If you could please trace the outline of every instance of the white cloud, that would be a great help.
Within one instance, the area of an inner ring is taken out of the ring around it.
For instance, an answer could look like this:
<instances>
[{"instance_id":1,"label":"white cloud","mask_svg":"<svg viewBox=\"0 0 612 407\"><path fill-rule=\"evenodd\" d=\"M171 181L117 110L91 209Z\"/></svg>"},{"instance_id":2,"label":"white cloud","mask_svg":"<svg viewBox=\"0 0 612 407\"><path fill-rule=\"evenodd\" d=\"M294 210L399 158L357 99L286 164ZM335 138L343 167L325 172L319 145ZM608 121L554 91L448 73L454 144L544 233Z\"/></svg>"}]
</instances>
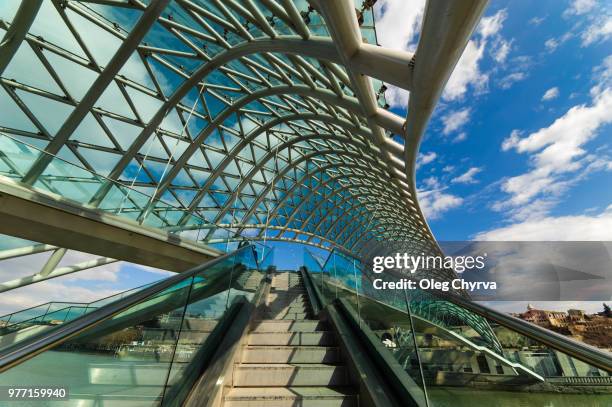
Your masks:
<instances>
[{"instance_id":1,"label":"white cloud","mask_svg":"<svg viewBox=\"0 0 612 407\"><path fill-rule=\"evenodd\" d=\"M557 48L575 36L574 32L570 30L561 36L557 38L549 38L544 44L546 50L550 53L554 52Z\"/></svg>"},{"instance_id":2,"label":"white cloud","mask_svg":"<svg viewBox=\"0 0 612 407\"><path fill-rule=\"evenodd\" d=\"M564 16L579 15L585 14L593 9L596 4L596 0L575 0L571 2L571 3L569 8L564 11Z\"/></svg>"},{"instance_id":3,"label":"white cloud","mask_svg":"<svg viewBox=\"0 0 612 407\"><path fill-rule=\"evenodd\" d=\"M593 69L594 75L595 77L599 78L599 82L603 84L610 84L612 81L612 55L608 55L604 60L602 64L598 66Z\"/></svg>"},{"instance_id":4,"label":"white cloud","mask_svg":"<svg viewBox=\"0 0 612 407\"><path fill-rule=\"evenodd\" d=\"M456 136L452 141L452 143L458 143L463 141L467 139L467 135L466 132L462 132Z\"/></svg>"},{"instance_id":5,"label":"white cloud","mask_svg":"<svg viewBox=\"0 0 612 407\"><path fill-rule=\"evenodd\" d=\"M529 20L529 23L535 26L537 26L541 24L545 19L545 17L534 17Z\"/></svg>"},{"instance_id":6,"label":"white cloud","mask_svg":"<svg viewBox=\"0 0 612 407\"><path fill-rule=\"evenodd\" d=\"M444 116L442 119L444 125L443 132L446 136L464 125L469 121L470 114L471 112L469 108L465 108L460 110L452 112Z\"/></svg>"},{"instance_id":7,"label":"white cloud","mask_svg":"<svg viewBox=\"0 0 612 407\"><path fill-rule=\"evenodd\" d=\"M463 203L463 199L450 193L443 192L445 189L438 178L434 176L430 176L422 181L421 187L417 189L418 201L421 208L426 218L431 219L438 219L446 212L459 206ZM443 171L447 172L452 171L452 166L446 166Z\"/></svg>"},{"instance_id":8,"label":"white cloud","mask_svg":"<svg viewBox=\"0 0 612 407\"><path fill-rule=\"evenodd\" d=\"M385 92L385 99L390 106L397 107L406 108L408 104L409 98L409 92L406 90L386 83L387 89Z\"/></svg>"},{"instance_id":9,"label":"white cloud","mask_svg":"<svg viewBox=\"0 0 612 407\"><path fill-rule=\"evenodd\" d=\"M507 16L507 12L504 8L493 15L482 18L477 29L473 39L469 40L465 49L447 83L442 96L446 100L456 100L462 98L467 91L469 87L473 87L476 91L481 91L485 90L488 83L489 75L481 71L480 65L488 39L493 38L493 43L498 45L498 49L492 53L496 59L505 60L509 51L510 43L502 39L499 33Z\"/></svg>"},{"instance_id":10,"label":"white cloud","mask_svg":"<svg viewBox=\"0 0 612 407\"><path fill-rule=\"evenodd\" d=\"M477 183L478 181L474 179L474 176L481 172L483 168L475 167L471 167L466 172L459 176L452 179L451 182L454 183L459 183L470 184Z\"/></svg>"},{"instance_id":11,"label":"white cloud","mask_svg":"<svg viewBox=\"0 0 612 407\"><path fill-rule=\"evenodd\" d=\"M485 88L488 81L488 75L480 71L479 63L483 56L486 43L484 40L477 42L471 39L467 45L447 83L442 95L445 100L455 100L460 99L467 91L469 85L474 86L477 90L481 90Z\"/></svg>"},{"instance_id":12,"label":"white cloud","mask_svg":"<svg viewBox=\"0 0 612 407\"><path fill-rule=\"evenodd\" d=\"M612 240L612 205L606 211L594 216L583 215L552 217L547 217L529 220L504 227L479 233L475 236L475 240L500 241L606 241Z\"/></svg>"},{"instance_id":13,"label":"white cloud","mask_svg":"<svg viewBox=\"0 0 612 407\"><path fill-rule=\"evenodd\" d=\"M515 128L507 138L503 140L502 145L501 144L502 151L507 151L516 146L520 140L520 136L522 135L522 132L516 129Z\"/></svg>"},{"instance_id":14,"label":"white cloud","mask_svg":"<svg viewBox=\"0 0 612 407\"><path fill-rule=\"evenodd\" d=\"M515 72L507 75L499 81L499 84L502 89L508 89L515 83L523 80L527 78L528 75L524 72Z\"/></svg>"},{"instance_id":15,"label":"white cloud","mask_svg":"<svg viewBox=\"0 0 612 407\"><path fill-rule=\"evenodd\" d=\"M441 187L439 180L435 176L431 176L423 180L423 184L429 189L436 189Z\"/></svg>"},{"instance_id":16,"label":"white cloud","mask_svg":"<svg viewBox=\"0 0 612 407\"><path fill-rule=\"evenodd\" d=\"M576 148L592 138L599 127L612 121L610 113L612 109L612 88L601 89L593 88L593 103L589 106L584 104L572 107L564 115L557 119L548 127L543 128L525 138L503 141L508 147L514 148L519 152L533 152L547 146L538 159L539 163L546 163L558 165L568 163L568 153L572 156L581 154L574 150L568 152L567 148Z\"/></svg>"},{"instance_id":17,"label":"white cloud","mask_svg":"<svg viewBox=\"0 0 612 407\"><path fill-rule=\"evenodd\" d=\"M440 218L442 214L461 205L463 203L463 199L449 193L444 193L443 190L437 189L428 191L418 190L418 198L420 206L426 218L432 219L436 219Z\"/></svg>"},{"instance_id":18,"label":"white cloud","mask_svg":"<svg viewBox=\"0 0 612 407\"><path fill-rule=\"evenodd\" d=\"M559 95L559 89L558 87L555 87L548 89L544 94L541 99L543 101L548 101L557 98Z\"/></svg>"},{"instance_id":19,"label":"white cloud","mask_svg":"<svg viewBox=\"0 0 612 407\"><path fill-rule=\"evenodd\" d=\"M550 52L554 51L559 45L559 41L558 40L554 38L551 38L547 40L544 45L545 45L546 49Z\"/></svg>"},{"instance_id":20,"label":"white cloud","mask_svg":"<svg viewBox=\"0 0 612 407\"><path fill-rule=\"evenodd\" d=\"M521 222L532 219L540 219L544 217L549 213L550 209L558 203L557 200L549 196L547 199L537 199L531 202L511 208L510 209L509 213L513 221ZM508 205L504 201L499 201L493 204L493 210L503 211L508 209Z\"/></svg>"},{"instance_id":21,"label":"white cloud","mask_svg":"<svg viewBox=\"0 0 612 407\"><path fill-rule=\"evenodd\" d=\"M478 30L481 35L483 39L496 35L502 28L504 22L507 17L507 11L504 9L499 11L495 14L491 16L483 17L479 23Z\"/></svg>"},{"instance_id":22,"label":"white cloud","mask_svg":"<svg viewBox=\"0 0 612 407\"><path fill-rule=\"evenodd\" d=\"M406 1L404 0L381 0L376 3L374 10L376 20L377 36L378 41L382 46L395 49L406 50L414 50L416 47L416 38L419 32L425 6L425 0Z\"/></svg>"},{"instance_id":23,"label":"white cloud","mask_svg":"<svg viewBox=\"0 0 612 407\"><path fill-rule=\"evenodd\" d=\"M545 216L549 209L555 204L555 200L572 185L581 180L593 171L607 170L611 168L610 159L604 154L589 154L585 149L585 145L597 136L598 132L603 126L612 123L612 88L605 83L609 76L611 63L606 59L602 65L594 70L602 81L591 89L592 103L574 106L550 125L525 136L518 130L513 130L508 138L503 141L502 150L507 151L513 149L520 153L529 154L531 168L525 173L505 179L501 184L502 191L508 194L509 198L496 203L492 208L501 211L508 211L513 218L521 220L527 218L531 212L530 218ZM532 207L528 211L525 207Z\"/></svg>"},{"instance_id":24,"label":"white cloud","mask_svg":"<svg viewBox=\"0 0 612 407\"><path fill-rule=\"evenodd\" d=\"M437 154L434 152L430 152L428 153L419 153L417 157L416 167L418 168L422 166L428 164L432 162L437 158Z\"/></svg>"},{"instance_id":25,"label":"white cloud","mask_svg":"<svg viewBox=\"0 0 612 407\"><path fill-rule=\"evenodd\" d=\"M497 50L494 51L493 54L495 61L499 63L504 63L506 60L509 53L511 49L511 41L507 41L502 39L499 42Z\"/></svg>"},{"instance_id":26,"label":"white cloud","mask_svg":"<svg viewBox=\"0 0 612 407\"><path fill-rule=\"evenodd\" d=\"M582 47L587 46L597 42L606 41L612 38L612 16L610 15L604 17L596 19L590 23L589 27L586 31L582 33L581 37L582 41Z\"/></svg>"}]
</instances>

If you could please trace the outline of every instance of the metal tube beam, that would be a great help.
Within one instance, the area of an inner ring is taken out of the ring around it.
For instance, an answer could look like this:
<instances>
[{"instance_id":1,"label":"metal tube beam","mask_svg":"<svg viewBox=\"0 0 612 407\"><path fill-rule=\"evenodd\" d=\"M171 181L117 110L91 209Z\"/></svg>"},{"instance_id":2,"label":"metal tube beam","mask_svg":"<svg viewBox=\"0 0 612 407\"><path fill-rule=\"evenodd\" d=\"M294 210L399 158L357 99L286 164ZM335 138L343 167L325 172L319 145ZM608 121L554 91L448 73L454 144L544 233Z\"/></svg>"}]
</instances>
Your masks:
<instances>
[{"instance_id":1,"label":"metal tube beam","mask_svg":"<svg viewBox=\"0 0 612 407\"><path fill-rule=\"evenodd\" d=\"M22 0L18 10L9 28L0 42L0 76L1 76L19 48L36 17L39 10L42 4L41 0Z\"/></svg>"},{"instance_id":2,"label":"metal tube beam","mask_svg":"<svg viewBox=\"0 0 612 407\"><path fill-rule=\"evenodd\" d=\"M230 62L251 54L276 52L290 54L303 55L318 59L322 59L337 63L342 63L333 41L328 38L312 36L306 41L297 36L280 36L274 39L258 39L235 46L220 53L199 68L183 82L163 104L126 151L110 173L109 178L115 179L120 176L128 165L149 139L151 135L160 124L170 110L175 106L195 87L206 77L217 69ZM107 193L110 186L105 186L93 202L99 201ZM400 156L403 150L394 146L391 150ZM381 118L381 123L391 123L388 117ZM393 132L397 131L397 124L393 124L389 130ZM375 118L379 112L374 111ZM400 117L395 121L402 121Z\"/></svg>"},{"instance_id":3,"label":"metal tube beam","mask_svg":"<svg viewBox=\"0 0 612 407\"><path fill-rule=\"evenodd\" d=\"M280 201L278 201L269 215L269 219L276 219L276 216L279 210L284 207L285 203L294 195L297 189L303 187L306 179L313 177L317 174L323 174L326 170L334 168L343 169L359 168L366 171L375 171L375 167L370 167L357 161L353 163L333 164L325 165L311 172L308 172L298 180L294 184L287 192ZM259 237L263 234L260 232Z\"/></svg>"},{"instance_id":4,"label":"metal tube beam","mask_svg":"<svg viewBox=\"0 0 612 407\"><path fill-rule=\"evenodd\" d=\"M96 267L113 263L118 261L118 260L106 257L103 257L87 261L70 266L56 268L45 274L39 273L29 276L8 281L0 284L0 293L32 284L66 275Z\"/></svg>"},{"instance_id":5,"label":"metal tube beam","mask_svg":"<svg viewBox=\"0 0 612 407\"><path fill-rule=\"evenodd\" d=\"M257 164L241 182L233 193L232 198L239 196L241 192L252 179L263 167L265 163L274 157L275 153L274 151L269 151ZM278 149L282 151L286 148L288 149L293 145L309 139L321 140L326 139L342 139L337 135L316 134L312 135L304 135L293 138L279 146ZM220 221L229 211L233 203L234 199L229 199L224 206L218 213L214 221L215 223ZM343 141L347 144L351 145L357 149L363 146L354 139L345 137ZM294 166L292 161L286 168L290 168ZM254 204L251 209L256 208L258 204ZM273 187L273 183L269 183L269 187ZM339 154L336 150L334 153ZM278 178L276 175L274 179Z\"/></svg>"},{"instance_id":6,"label":"metal tube beam","mask_svg":"<svg viewBox=\"0 0 612 407\"><path fill-rule=\"evenodd\" d=\"M239 142L217 167L214 171L208 178L204 185L203 184L189 206L187 212L180 223L189 218L204 195L209 192L211 187L229 164L239 155L239 153L261 134L280 124L298 120L313 120L340 125L347 129L353 134L360 134L366 141L370 134L366 129L354 126L348 121L331 116L315 113L300 113L286 116L282 116L267 122L265 124L254 129Z\"/></svg>"},{"instance_id":7,"label":"metal tube beam","mask_svg":"<svg viewBox=\"0 0 612 407\"><path fill-rule=\"evenodd\" d=\"M350 62L354 56L358 54L362 46L361 33L355 15L354 4L352 0L336 0L332 1L310 0L324 17L328 29L344 65L350 68ZM391 169L391 155L385 141L386 136L377 121L378 116L376 99L370 78L349 69L349 75L355 93L359 101L365 116L372 131L375 144L384 152L383 157ZM399 178L395 172L390 171L390 178L404 194L409 195L403 191L398 183ZM366 52L374 52L372 48Z\"/></svg>"},{"instance_id":8,"label":"metal tube beam","mask_svg":"<svg viewBox=\"0 0 612 407\"><path fill-rule=\"evenodd\" d=\"M454 2L443 0L428 0L416 54L413 73L413 83L408 108L405 133L406 147L404 152L405 160L410 172L409 177L414 180L416 158L420 141L424 133L427 123L444 87L461 55L487 4L487 0L469 0Z\"/></svg>"},{"instance_id":9,"label":"metal tube beam","mask_svg":"<svg viewBox=\"0 0 612 407\"><path fill-rule=\"evenodd\" d=\"M243 107L254 101L266 97L275 95L290 94L313 97L334 105L338 105L351 111L360 111L359 103L356 99L348 97L339 98L331 91L320 89L315 89L302 85L296 85L294 86L279 86L260 90L243 97L234 103L231 107L224 110L205 128L199 133L187 147L182 154L176 161L163 180L160 180L159 186L156 190L153 200L161 196L171 184L172 180L176 177L187 162L209 135L228 118ZM389 162L393 166L397 165L397 163Z\"/></svg>"},{"instance_id":10,"label":"metal tube beam","mask_svg":"<svg viewBox=\"0 0 612 407\"><path fill-rule=\"evenodd\" d=\"M57 248L51 255L47 261L38 274L43 277L45 277L50 274L54 270L55 270L57 266L64 256L67 250L68 249L62 248Z\"/></svg>"},{"instance_id":11,"label":"metal tube beam","mask_svg":"<svg viewBox=\"0 0 612 407\"><path fill-rule=\"evenodd\" d=\"M5 260L44 252L57 249L57 247L52 245L42 244L35 244L35 245L5 250L0 253L0 260Z\"/></svg>"},{"instance_id":12,"label":"metal tube beam","mask_svg":"<svg viewBox=\"0 0 612 407\"><path fill-rule=\"evenodd\" d=\"M149 5L105 68L96 79L82 99L63 124L53 139L45 149L48 154L41 154L22 179L23 183L33 185L53 159L53 155L56 155L65 144L92 108L103 92L113 80L125 63L131 56L151 27L167 6L169 0L154 0Z\"/></svg>"}]
</instances>

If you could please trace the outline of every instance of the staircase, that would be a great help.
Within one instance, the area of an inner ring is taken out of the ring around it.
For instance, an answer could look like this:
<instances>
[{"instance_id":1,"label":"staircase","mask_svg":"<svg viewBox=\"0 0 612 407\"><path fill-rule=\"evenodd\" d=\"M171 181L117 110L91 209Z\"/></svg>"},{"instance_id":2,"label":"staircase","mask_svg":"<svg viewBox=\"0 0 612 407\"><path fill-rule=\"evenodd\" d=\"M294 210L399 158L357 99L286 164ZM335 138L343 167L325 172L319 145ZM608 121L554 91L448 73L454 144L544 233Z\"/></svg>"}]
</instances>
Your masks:
<instances>
[{"instance_id":1,"label":"staircase","mask_svg":"<svg viewBox=\"0 0 612 407\"><path fill-rule=\"evenodd\" d=\"M303 285L301 275L296 272L277 272L273 275L270 292L266 300L266 305L260 320L256 320L252 327L240 362L234 368L233 387L225 396L224 407L288 407L292 406L313 407L333 407L358 406L356 391L351 385L347 368L342 363L339 349L336 345L335 337L325 322L313 318L310 304Z\"/></svg>"}]
</instances>

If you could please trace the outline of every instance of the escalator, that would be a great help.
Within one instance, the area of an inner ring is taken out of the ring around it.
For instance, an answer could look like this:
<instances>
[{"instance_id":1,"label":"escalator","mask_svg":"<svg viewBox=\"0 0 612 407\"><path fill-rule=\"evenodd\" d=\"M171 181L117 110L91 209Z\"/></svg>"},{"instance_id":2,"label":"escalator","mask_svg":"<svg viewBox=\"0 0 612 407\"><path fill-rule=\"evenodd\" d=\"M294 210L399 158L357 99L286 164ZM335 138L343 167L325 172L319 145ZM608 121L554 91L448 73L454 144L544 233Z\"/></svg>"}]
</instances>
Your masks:
<instances>
[{"instance_id":1,"label":"escalator","mask_svg":"<svg viewBox=\"0 0 612 407\"><path fill-rule=\"evenodd\" d=\"M401 389L408 382L418 386L418 391L423 397L423 406L473 406L477 396L478 405L508 407L517 405L557 407L584 406L595 407L612 405L612 354L572 340L550 331L498 312L459 296L432 291L408 290L376 290L372 288L373 275L344 254L334 251L323 264L307 251L305 261L305 271L321 299L323 308L334 307L352 323L370 351Z\"/></svg>"},{"instance_id":2,"label":"escalator","mask_svg":"<svg viewBox=\"0 0 612 407\"><path fill-rule=\"evenodd\" d=\"M332 253L325 265L311 258L300 271L278 271L270 264L272 256L259 256L254 246L247 246L188 271L93 304L90 310L52 325L45 317L54 306L36 307L12 317L19 323L28 322L21 328L44 327L43 331L31 333L0 350L0 385L5 386L32 386L67 389L66 399L26 402L22 405L81 406L184 406L188 407L331 406L473 406L476 395L482 406L600 407L612 405L612 359L608 354L512 319L464 299L425 293L378 293L367 289L371 275ZM59 309L84 306L71 304Z\"/></svg>"},{"instance_id":3,"label":"escalator","mask_svg":"<svg viewBox=\"0 0 612 407\"><path fill-rule=\"evenodd\" d=\"M47 401L51 404L89 406L120 405L124 406L181 405L193 385L205 367L236 312L252 303L263 281L265 262L258 262L258 256L254 246L247 246L194 269L132 291L61 324L29 324L46 327L43 331L34 333L2 350L0 354L0 382L4 386L34 385L48 388L59 387L68 389L69 400Z\"/></svg>"}]
</instances>

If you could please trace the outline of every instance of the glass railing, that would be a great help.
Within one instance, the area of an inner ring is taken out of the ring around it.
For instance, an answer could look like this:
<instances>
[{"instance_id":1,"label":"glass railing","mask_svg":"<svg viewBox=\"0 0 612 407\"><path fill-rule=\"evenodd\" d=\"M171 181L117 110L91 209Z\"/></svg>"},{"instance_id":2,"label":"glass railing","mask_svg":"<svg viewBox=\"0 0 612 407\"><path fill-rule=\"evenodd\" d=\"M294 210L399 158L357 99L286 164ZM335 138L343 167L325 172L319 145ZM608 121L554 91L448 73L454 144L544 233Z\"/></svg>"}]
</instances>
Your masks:
<instances>
[{"instance_id":1,"label":"glass railing","mask_svg":"<svg viewBox=\"0 0 612 407\"><path fill-rule=\"evenodd\" d=\"M413 290L376 290L372 288L374 276L357 261L334 250L323 264L308 252L305 256L305 264L323 299L324 305L341 298L352 308L359 321L373 331L388 351L420 388L428 406L473 406L477 396L479 405L512 406L519 405L560 407L579 406L612 406L612 379L611 372L584 362L566 352L511 329L490 318L485 317L486 313L477 314L431 291ZM588 346L576 343L576 348L588 349Z\"/></svg>"},{"instance_id":2,"label":"glass railing","mask_svg":"<svg viewBox=\"0 0 612 407\"><path fill-rule=\"evenodd\" d=\"M126 297L156 283L150 283L145 285L137 287L115 294L100 299L89 303L55 302L50 302L2 316L0 316L0 351L26 339L33 335L37 335L54 326L63 324L85 314L93 311L104 305L108 304Z\"/></svg>"},{"instance_id":3,"label":"glass railing","mask_svg":"<svg viewBox=\"0 0 612 407\"><path fill-rule=\"evenodd\" d=\"M85 206L129 219L143 225L164 230L185 239L208 244L226 253L234 251L249 238L242 235L239 228L222 228L189 211L177 203L173 204L161 199L155 199L135 187L131 187L90 171L56 156L52 156L50 163L32 186L41 192L55 194ZM0 175L21 183L24 176L40 156L48 153L35 146L26 143L12 136L0 132ZM171 195L165 193L164 197L175 200Z\"/></svg>"},{"instance_id":4,"label":"glass railing","mask_svg":"<svg viewBox=\"0 0 612 407\"><path fill-rule=\"evenodd\" d=\"M28 359L17 362L8 360L17 348L9 348L0 357L0 369L6 369L0 376L0 383L6 386L35 385L39 387L59 387L69 389L69 400L47 401L39 405L149 405L153 406L180 405L197 378L203 358L212 351L207 341L230 307L237 302L252 301L264 275L254 246L250 245L203 266L172 277L115 302L101 306L96 311L45 332L44 338L51 338L59 332L67 333L85 323L90 324L78 330L76 334L58 343ZM130 304L98 322L90 322L119 305ZM40 337L34 337L25 342L25 347L40 346Z\"/></svg>"}]
</instances>

